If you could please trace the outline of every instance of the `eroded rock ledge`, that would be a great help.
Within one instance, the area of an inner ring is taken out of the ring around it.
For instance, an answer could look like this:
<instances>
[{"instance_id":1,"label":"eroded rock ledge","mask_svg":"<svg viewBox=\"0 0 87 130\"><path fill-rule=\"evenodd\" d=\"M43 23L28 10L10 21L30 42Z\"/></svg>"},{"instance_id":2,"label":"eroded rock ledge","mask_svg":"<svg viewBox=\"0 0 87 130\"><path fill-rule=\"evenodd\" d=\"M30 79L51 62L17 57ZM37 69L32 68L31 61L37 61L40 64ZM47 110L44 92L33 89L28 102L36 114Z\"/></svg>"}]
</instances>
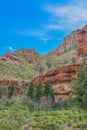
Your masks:
<instances>
[{"instance_id":1,"label":"eroded rock ledge","mask_svg":"<svg viewBox=\"0 0 87 130\"><path fill-rule=\"evenodd\" d=\"M43 76L39 76L37 77L33 80L36 88L41 80L44 86L48 80L49 80L51 84L54 91L55 98L56 102L60 97L65 100L68 96L69 94L75 92L71 89L70 85L71 87L71 81L77 78L77 73L81 68L81 66L79 65L72 65L74 66L69 66L61 68L51 71L47 73Z\"/></svg>"}]
</instances>

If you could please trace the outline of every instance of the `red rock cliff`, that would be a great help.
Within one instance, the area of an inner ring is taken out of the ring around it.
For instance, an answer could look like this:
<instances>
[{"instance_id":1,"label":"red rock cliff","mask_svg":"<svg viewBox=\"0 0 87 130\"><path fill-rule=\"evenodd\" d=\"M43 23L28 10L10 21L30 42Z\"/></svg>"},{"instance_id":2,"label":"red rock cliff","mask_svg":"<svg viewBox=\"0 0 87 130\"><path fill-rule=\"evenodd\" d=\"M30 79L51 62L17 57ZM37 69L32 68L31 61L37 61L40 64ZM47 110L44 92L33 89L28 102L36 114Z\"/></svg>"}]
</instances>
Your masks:
<instances>
[{"instance_id":1,"label":"red rock cliff","mask_svg":"<svg viewBox=\"0 0 87 130\"><path fill-rule=\"evenodd\" d=\"M54 91L55 97L55 101L57 101L61 96L63 100L64 99L68 98L67 97L67 95L68 95L72 92L73 94L73 92L70 87L71 85L71 81L77 77L77 71L82 67L78 65L73 65L75 66L69 66L57 69L58 70L54 70L47 73L43 76L39 76L34 79L34 83L37 88L37 86L38 84L40 80L41 80L44 85L45 85L48 80L49 80L51 84Z\"/></svg>"}]
</instances>

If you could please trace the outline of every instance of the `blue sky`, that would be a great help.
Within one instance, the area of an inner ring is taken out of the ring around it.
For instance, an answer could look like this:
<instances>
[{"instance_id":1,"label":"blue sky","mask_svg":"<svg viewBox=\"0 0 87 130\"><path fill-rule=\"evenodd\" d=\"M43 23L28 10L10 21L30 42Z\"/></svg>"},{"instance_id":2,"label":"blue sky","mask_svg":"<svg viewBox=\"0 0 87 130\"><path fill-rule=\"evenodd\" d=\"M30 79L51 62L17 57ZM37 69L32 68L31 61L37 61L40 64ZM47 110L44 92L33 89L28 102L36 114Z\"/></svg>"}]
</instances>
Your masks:
<instances>
[{"instance_id":1,"label":"blue sky","mask_svg":"<svg viewBox=\"0 0 87 130\"><path fill-rule=\"evenodd\" d=\"M48 53L50 51L55 49L62 41L63 37L70 33L72 31L78 28L80 28L87 24L87 0L1 0L0 3L0 55L4 54L5 52L10 51L12 52L19 49L24 48L32 48L36 49L39 53L44 54Z\"/></svg>"}]
</instances>

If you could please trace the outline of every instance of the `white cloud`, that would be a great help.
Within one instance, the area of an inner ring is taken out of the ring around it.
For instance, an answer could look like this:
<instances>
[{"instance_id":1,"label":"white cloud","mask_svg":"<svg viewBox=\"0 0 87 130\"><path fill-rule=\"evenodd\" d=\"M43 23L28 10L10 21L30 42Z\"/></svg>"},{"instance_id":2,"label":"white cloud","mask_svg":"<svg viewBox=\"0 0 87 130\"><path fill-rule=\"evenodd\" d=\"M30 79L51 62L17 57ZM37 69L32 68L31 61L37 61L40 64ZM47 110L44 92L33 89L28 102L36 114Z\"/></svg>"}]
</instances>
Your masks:
<instances>
[{"instance_id":1,"label":"white cloud","mask_svg":"<svg viewBox=\"0 0 87 130\"><path fill-rule=\"evenodd\" d=\"M4 49L11 51L15 51L15 49L11 46L7 46L9 47L4 47Z\"/></svg>"},{"instance_id":2,"label":"white cloud","mask_svg":"<svg viewBox=\"0 0 87 130\"><path fill-rule=\"evenodd\" d=\"M46 36L41 38L42 42L43 40L45 45L48 41L53 39L54 38L48 35Z\"/></svg>"},{"instance_id":3,"label":"white cloud","mask_svg":"<svg viewBox=\"0 0 87 130\"><path fill-rule=\"evenodd\" d=\"M61 4L63 5L56 4L56 5L51 4L47 4L45 8L45 11L49 13L50 17L50 18L47 25L46 24L46 28L50 29L51 30L58 30L65 29L70 30L68 29L72 30L72 29L80 27L80 28L86 24L87 24L87 4L84 4L83 5L81 0L77 1L79 0L75 1L76 0L72 1L74 2L68 3L65 5ZM87 1L83 0L83 3L85 2L86 3Z\"/></svg>"},{"instance_id":4,"label":"white cloud","mask_svg":"<svg viewBox=\"0 0 87 130\"><path fill-rule=\"evenodd\" d=\"M15 51L16 50L12 47L10 46L7 48L11 51Z\"/></svg>"}]
</instances>

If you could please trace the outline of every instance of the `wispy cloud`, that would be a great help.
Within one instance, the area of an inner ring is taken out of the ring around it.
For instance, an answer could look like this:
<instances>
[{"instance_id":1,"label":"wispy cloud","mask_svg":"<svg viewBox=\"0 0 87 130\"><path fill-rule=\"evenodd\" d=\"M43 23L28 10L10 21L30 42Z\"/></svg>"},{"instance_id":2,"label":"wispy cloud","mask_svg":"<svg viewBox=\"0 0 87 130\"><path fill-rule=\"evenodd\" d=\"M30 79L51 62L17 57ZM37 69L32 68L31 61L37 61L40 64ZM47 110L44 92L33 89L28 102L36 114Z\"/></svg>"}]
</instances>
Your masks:
<instances>
[{"instance_id":1,"label":"wispy cloud","mask_svg":"<svg viewBox=\"0 0 87 130\"><path fill-rule=\"evenodd\" d=\"M45 30L22 30L20 31L16 31L17 34L22 36L33 37L38 39L44 42L42 43L44 44L48 43L46 42L53 39L53 37L48 34L47 34Z\"/></svg>"},{"instance_id":2,"label":"wispy cloud","mask_svg":"<svg viewBox=\"0 0 87 130\"><path fill-rule=\"evenodd\" d=\"M83 5L81 0L77 1L79 0L76 1L75 0L71 1L71 2L64 5L65 4L55 4L57 5L53 4L47 4L45 8L45 11L48 12L49 16L50 14L50 18L47 25L45 27L51 30L58 30L65 29L69 30L70 28L70 30L76 27L76 28L79 27L83 26L83 25L87 24L87 5L85 4L84 4ZM83 0L83 2L85 1L86 4L86 2L87 1Z\"/></svg>"},{"instance_id":3,"label":"wispy cloud","mask_svg":"<svg viewBox=\"0 0 87 130\"><path fill-rule=\"evenodd\" d=\"M51 30L57 30L62 29L61 26L58 25L53 23L54 24L50 23L52 24L44 25L44 28L48 30L48 31Z\"/></svg>"},{"instance_id":4,"label":"wispy cloud","mask_svg":"<svg viewBox=\"0 0 87 130\"><path fill-rule=\"evenodd\" d=\"M53 39L60 39L60 36L52 37L55 35L51 35L55 32L59 32L58 33L61 31L65 33L65 32L69 33L71 31L75 30L75 29L83 27L86 23L87 25L87 0L69 0L71 1L67 1L65 4L61 2L62 3L58 2L54 4L52 3L47 4L47 3L45 4L44 9L43 9L46 14L47 18L45 22L41 23L40 24L40 28L35 30L27 30L29 29L23 30L15 31L16 34L23 36L31 37L36 38L42 41L43 44L49 43L47 42ZM11 47L10 49L12 49Z\"/></svg>"},{"instance_id":5,"label":"wispy cloud","mask_svg":"<svg viewBox=\"0 0 87 130\"><path fill-rule=\"evenodd\" d=\"M53 39L53 37L48 35L46 37L42 37L41 40L45 42L44 43L45 45L48 41Z\"/></svg>"}]
</instances>

